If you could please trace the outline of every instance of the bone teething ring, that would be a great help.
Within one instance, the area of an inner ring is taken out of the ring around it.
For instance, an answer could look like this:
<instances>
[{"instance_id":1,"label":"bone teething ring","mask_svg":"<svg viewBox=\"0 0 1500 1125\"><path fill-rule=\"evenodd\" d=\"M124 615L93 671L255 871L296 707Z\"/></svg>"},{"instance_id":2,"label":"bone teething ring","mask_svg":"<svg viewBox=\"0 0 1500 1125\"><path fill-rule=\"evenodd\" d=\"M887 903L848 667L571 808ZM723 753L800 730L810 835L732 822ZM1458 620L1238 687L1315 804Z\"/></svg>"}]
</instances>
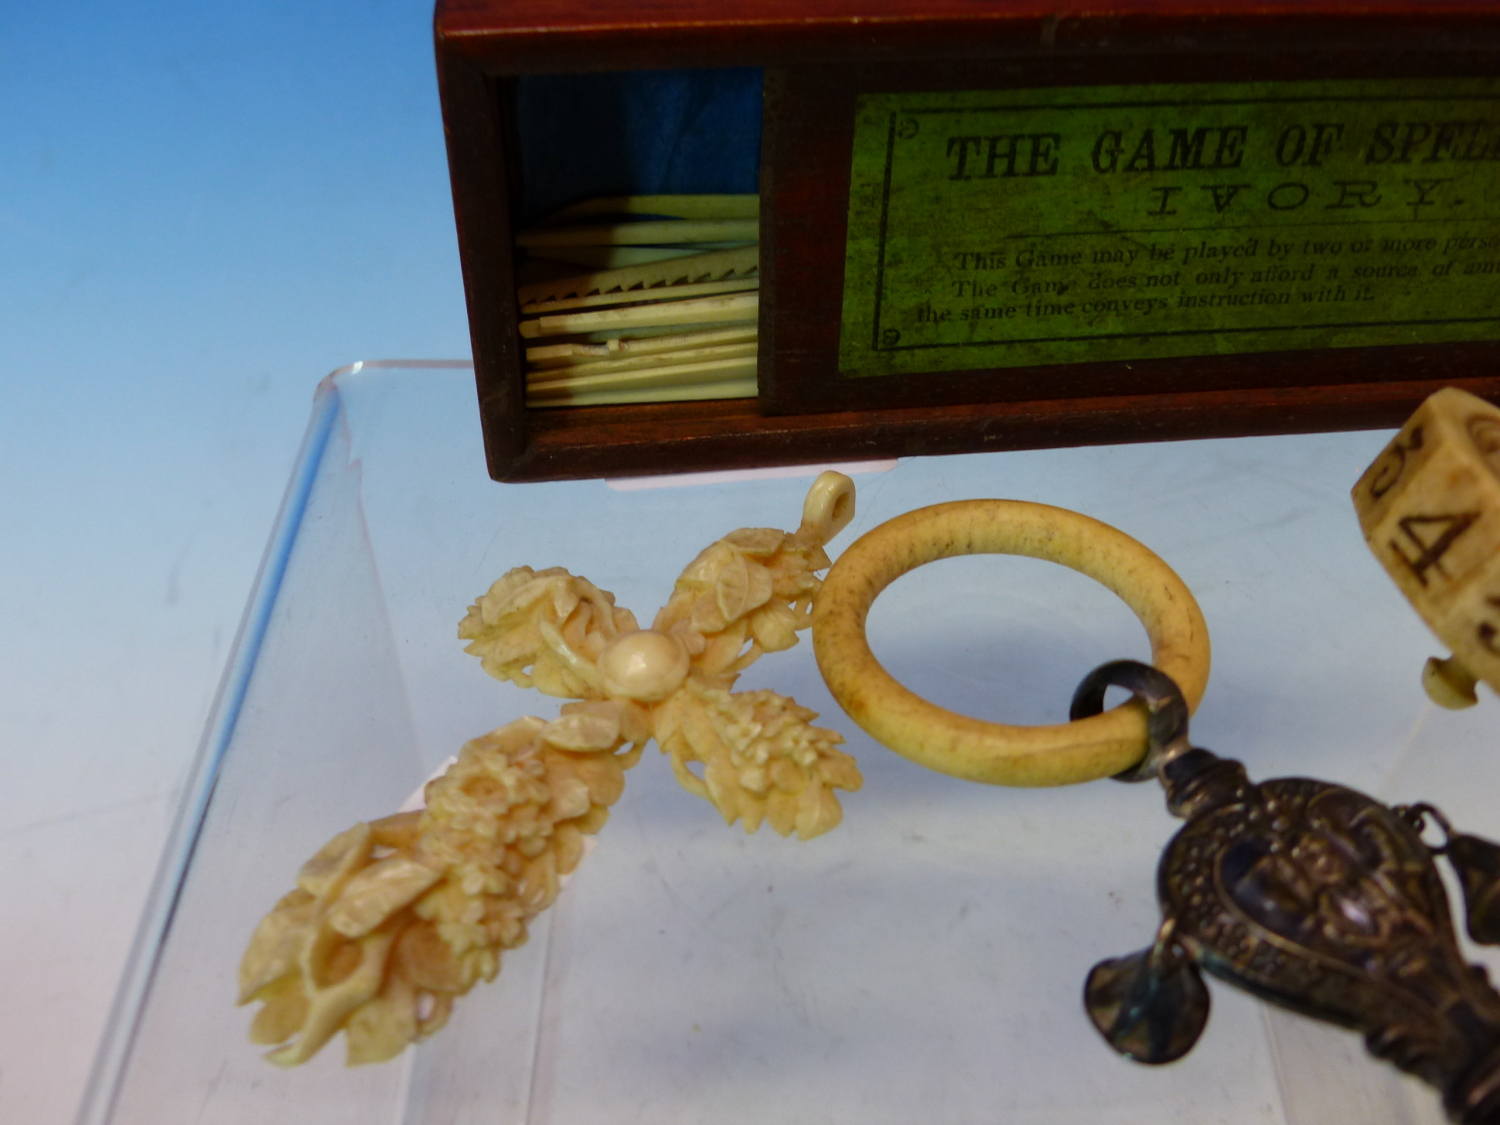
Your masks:
<instances>
[{"instance_id":1,"label":"bone teething ring","mask_svg":"<svg viewBox=\"0 0 1500 1125\"><path fill-rule=\"evenodd\" d=\"M969 780L1001 785L1035 787L1077 783L1123 773L1141 761L1147 749L1146 713L1133 701L1089 718L1052 726L1018 726L986 722L940 708L903 687L881 666L869 647L864 625L874 600L895 578L936 559L979 553L1022 555L1059 563L1096 580L1117 594L1141 620L1150 640L1153 665L1178 683L1191 711L1205 691L1210 665L1209 639L1203 615L1187 586L1155 553L1113 527L1070 510L1028 502L990 499L945 503L908 512L868 532L845 551L828 574L814 604L813 639L817 663L833 696L860 727L887 747L928 768Z\"/></svg>"}]
</instances>

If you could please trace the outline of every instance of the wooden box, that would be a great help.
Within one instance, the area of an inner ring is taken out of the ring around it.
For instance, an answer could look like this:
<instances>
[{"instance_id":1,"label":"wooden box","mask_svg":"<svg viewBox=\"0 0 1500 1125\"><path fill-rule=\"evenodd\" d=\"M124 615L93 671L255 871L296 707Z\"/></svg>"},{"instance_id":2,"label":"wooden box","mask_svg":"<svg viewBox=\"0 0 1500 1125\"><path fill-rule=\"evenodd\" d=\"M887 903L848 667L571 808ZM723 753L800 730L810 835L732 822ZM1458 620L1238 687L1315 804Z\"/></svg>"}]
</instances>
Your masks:
<instances>
[{"instance_id":1,"label":"wooden box","mask_svg":"<svg viewBox=\"0 0 1500 1125\"><path fill-rule=\"evenodd\" d=\"M1061 445L1397 425L1432 389L1451 384L1495 398L1500 380L1500 6L1482 2L1079 0L439 0L435 20L437 63L488 462L496 480L528 480ZM526 408L516 297L514 236L537 172L562 153L577 168L621 158L621 115L643 110L603 100L579 129L527 129L517 110L600 74L718 73L745 67L764 85L759 154L760 225L759 398L542 410Z\"/></svg>"}]
</instances>

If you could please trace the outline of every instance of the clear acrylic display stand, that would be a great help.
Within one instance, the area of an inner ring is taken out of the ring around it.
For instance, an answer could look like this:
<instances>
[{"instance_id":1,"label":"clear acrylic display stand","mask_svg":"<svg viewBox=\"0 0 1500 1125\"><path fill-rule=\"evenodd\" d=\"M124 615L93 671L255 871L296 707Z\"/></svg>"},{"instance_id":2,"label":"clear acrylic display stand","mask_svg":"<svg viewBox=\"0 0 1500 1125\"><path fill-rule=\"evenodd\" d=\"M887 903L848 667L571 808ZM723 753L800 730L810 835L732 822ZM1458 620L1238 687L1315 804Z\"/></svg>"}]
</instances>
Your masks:
<instances>
[{"instance_id":1,"label":"clear acrylic display stand","mask_svg":"<svg viewBox=\"0 0 1500 1125\"><path fill-rule=\"evenodd\" d=\"M1434 1093L1366 1057L1358 1036L1277 1013L1216 982L1207 1032L1183 1062L1151 1069L1115 1057L1081 1012L1081 983L1095 961L1142 948L1155 930L1154 864L1175 827L1157 786L1101 782L1055 790L1003 790L931 774L871 742L830 701L807 643L759 661L741 683L790 693L844 734L866 777L837 830L808 844L725 827L712 807L682 791L653 747L634 770L596 849L494 982L463 997L447 1029L387 1065L345 1069L338 1039L307 1067L280 1071L244 1038L252 1012L233 1007L237 963L255 922L289 887L300 863L342 827L391 812L463 741L526 714L554 717L560 701L490 680L454 636L467 604L509 567L560 565L591 579L648 622L696 551L736 526L793 527L815 470L503 486L487 480L468 365L364 364L326 380L86 1098L81 1125L400 1125L821 1122L1066 1125L1421 1123L1442 1120ZM1393 799L1434 801L1464 830L1500 837L1500 702L1449 715L1427 704L1417 674L1436 644L1363 546L1347 491L1388 435L1364 433L987 454L860 467L857 520L831 548L908 509L957 498L1002 496L1067 506L1112 523L1158 552L1197 592L1214 642L1214 671L1193 740L1246 763L1253 777L1316 775ZM936 563L901 579L879 599L869 622L873 647L894 675L938 703L982 717L1032 723L1061 721L1077 680L1105 659L1150 656L1143 631L1125 607L1083 576L1036 561L983 556Z\"/></svg>"}]
</instances>

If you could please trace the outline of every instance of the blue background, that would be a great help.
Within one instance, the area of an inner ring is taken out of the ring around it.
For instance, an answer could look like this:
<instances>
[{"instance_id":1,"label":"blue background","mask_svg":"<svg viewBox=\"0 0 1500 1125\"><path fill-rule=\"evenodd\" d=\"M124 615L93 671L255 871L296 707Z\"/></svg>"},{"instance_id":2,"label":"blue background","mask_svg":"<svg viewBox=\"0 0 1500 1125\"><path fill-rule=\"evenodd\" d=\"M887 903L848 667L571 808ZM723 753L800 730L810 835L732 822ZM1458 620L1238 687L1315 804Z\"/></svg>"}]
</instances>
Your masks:
<instances>
[{"instance_id":1,"label":"blue background","mask_svg":"<svg viewBox=\"0 0 1500 1125\"><path fill-rule=\"evenodd\" d=\"M0 1121L65 1122L74 1113L185 775L207 718L321 378L337 367L371 358L469 358L469 343L433 57L430 0L21 4L0 2L0 902L26 905L0 909L0 992L24 1019L0 1019ZM535 78L521 95L524 130L532 139L560 129L584 139L553 166L527 165L533 211L595 191L756 191L759 73L647 75L626 85L605 74L571 84ZM657 107L656 124L642 127L637 102Z\"/></svg>"},{"instance_id":2,"label":"blue background","mask_svg":"<svg viewBox=\"0 0 1500 1125\"><path fill-rule=\"evenodd\" d=\"M0 902L0 987L11 1015L0 1021L0 1122L67 1122L78 1099L187 765L197 744L321 377L351 360L388 357L468 358L469 346L432 52L430 1L32 4L0 2Z\"/></svg>"},{"instance_id":3,"label":"blue background","mask_svg":"<svg viewBox=\"0 0 1500 1125\"><path fill-rule=\"evenodd\" d=\"M593 196L758 192L763 73L754 67L524 77L516 81L516 114L522 159L522 222L541 218L560 206Z\"/></svg>"}]
</instances>

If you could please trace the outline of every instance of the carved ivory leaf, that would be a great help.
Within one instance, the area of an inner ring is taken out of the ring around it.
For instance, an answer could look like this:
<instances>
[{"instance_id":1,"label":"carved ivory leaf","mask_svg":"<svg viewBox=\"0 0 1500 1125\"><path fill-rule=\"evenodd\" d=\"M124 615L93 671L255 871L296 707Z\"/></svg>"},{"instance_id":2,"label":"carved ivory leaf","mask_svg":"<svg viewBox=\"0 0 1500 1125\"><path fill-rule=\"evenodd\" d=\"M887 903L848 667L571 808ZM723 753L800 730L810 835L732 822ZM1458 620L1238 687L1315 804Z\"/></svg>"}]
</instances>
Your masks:
<instances>
[{"instance_id":1,"label":"carved ivory leaf","mask_svg":"<svg viewBox=\"0 0 1500 1125\"><path fill-rule=\"evenodd\" d=\"M853 758L837 749L839 734L810 725L816 714L774 691L731 692L740 672L764 652L790 647L808 624L827 558L823 547L853 516L853 483L841 474L823 473L808 493L799 530L740 529L711 545L687 566L649 631L605 591L561 568L510 570L470 607L458 633L491 676L571 699L554 721L525 717L467 744L451 768L426 786L426 808L355 826L336 836L303 865L295 888L258 924L240 966L240 1001L263 1004L251 1027L251 1041L276 1047L267 1057L282 1066L303 1063L342 1029L350 1065L384 1061L443 1026L455 998L498 973L502 952L526 941L528 923L555 900L562 881L585 855L584 838L601 830L647 740L655 738L684 788L713 802L727 822L810 839L838 825L843 814L834 789L857 790L863 782Z\"/></svg>"},{"instance_id":2,"label":"carved ivory leaf","mask_svg":"<svg viewBox=\"0 0 1500 1125\"><path fill-rule=\"evenodd\" d=\"M340 1030L346 1031L350 1064L383 1061L442 1027L455 997L498 972L501 952L526 942L528 922L555 900L560 881L581 859L583 835L596 833L623 790L623 770L639 759L640 745L621 753L630 732L644 738L643 721L631 704L570 703L552 724L528 717L468 743L447 773L428 784L426 810L357 826L337 836L302 867L298 888L283 898L257 928L241 964L239 1001L264 1003L251 1028L252 1041L279 1047L267 1057L282 1066L305 1062Z\"/></svg>"}]
</instances>

